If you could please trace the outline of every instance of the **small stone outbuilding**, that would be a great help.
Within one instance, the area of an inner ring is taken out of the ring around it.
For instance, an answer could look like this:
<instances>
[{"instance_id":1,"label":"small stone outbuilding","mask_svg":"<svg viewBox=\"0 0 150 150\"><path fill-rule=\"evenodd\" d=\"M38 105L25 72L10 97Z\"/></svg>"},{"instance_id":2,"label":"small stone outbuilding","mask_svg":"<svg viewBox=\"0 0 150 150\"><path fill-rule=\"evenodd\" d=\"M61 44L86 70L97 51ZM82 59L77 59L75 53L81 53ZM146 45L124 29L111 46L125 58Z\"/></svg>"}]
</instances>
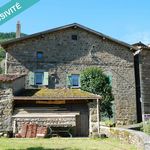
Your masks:
<instances>
[{"instance_id":1,"label":"small stone outbuilding","mask_svg":"<svg viewBox=\"0 0 150 150\"><path fill-rule=\"evenodd\" d=\"M100 126L99 100L102 98L100 96L96 95L83 91L79 89L70 89L66 88L62 89L50 89L46 88L29 90L24 90L24 76L19 77L15 76L6 76L2 75L4 76L0 76L1 82L1 97L0 101L1 107L1 124L0 129L6 131L13 131L14 135L20 132L22 125L26 124L30 124L32 123L37 124L40 126L46 126L52 129L57 127L58 128L67 128L66 132L70 134L68 135L75 136L85 137L88 136L96 136L99 134Z\"/></svg>"}]
</instances>

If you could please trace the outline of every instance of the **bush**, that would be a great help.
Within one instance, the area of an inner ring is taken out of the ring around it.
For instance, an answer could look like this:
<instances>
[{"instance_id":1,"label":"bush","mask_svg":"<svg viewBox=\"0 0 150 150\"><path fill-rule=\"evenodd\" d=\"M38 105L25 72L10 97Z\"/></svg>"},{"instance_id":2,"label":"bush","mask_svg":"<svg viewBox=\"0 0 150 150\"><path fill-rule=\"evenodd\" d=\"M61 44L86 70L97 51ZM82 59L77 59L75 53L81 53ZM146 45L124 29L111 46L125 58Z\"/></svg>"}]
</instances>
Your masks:
<instances>
[{"instance_id":1,"label":"bush","mask_svg":"<svg viewBox=\"0 0 150 150\"><path fill-rule=\"evenodd\" d=\"M97 94L102 96L101 109L102 115L110 118L113 116L112 107L112 102L114 99L113 95L112 94L112 86L111 88L109 77L105 75L101 69L97 67L90 67L92 68L88 68L81 73L81 89L85 91L91 92L92 93Z\"/></svg>"},{"instance_id":2,"label":"bush","mask_svg":"<svg viewBox=\"0 0 150 150\"><path fill-rule=\"evenodd\" d=\"M5 57L5 52L1 47L0 49L0 61L2 61Z\"/></svg>"},{"instance_id":3,"label":"bush","mask_svg":"<svg viewBox=\"0 0 150 150\"><path fill-rule=\"evenodd\" d=\"M104 122L106 126L111 127L115 127L115 124L113 120L112 119L108 119L110 120L107 120Z\"/></svg>"},{"instance_id":4,"label":"bush","mask_svg":"<svg viewBox=\"0 0 150 150\"><path fill-rule=\"evenodd\" d=\"M148 134L150 135L150 120L149 120L144 123L143 124L143 131Z\"/></svg>"},{"instance_id":5,"label":"bush","mask_svg":"<svg viewBox=\"0 0 150 150\"><path fill-rule=\"evenodd\" d=\"M2 68L0 66L0 74L4 73L3 72Z\"/></svg>"}]
</instances>

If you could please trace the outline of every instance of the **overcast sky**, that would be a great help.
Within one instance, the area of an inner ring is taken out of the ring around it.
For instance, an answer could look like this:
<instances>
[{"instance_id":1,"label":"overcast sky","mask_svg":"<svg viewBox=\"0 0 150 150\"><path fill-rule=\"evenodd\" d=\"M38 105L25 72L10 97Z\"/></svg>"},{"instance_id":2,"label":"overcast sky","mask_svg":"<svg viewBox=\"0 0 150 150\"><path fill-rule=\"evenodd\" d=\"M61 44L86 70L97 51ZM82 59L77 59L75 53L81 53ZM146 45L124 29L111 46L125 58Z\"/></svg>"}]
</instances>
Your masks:
<instances>
[{"instance_id":1,"label":"overcast sky","mask_svg":"<svg viewBox=\"0 0 150 150\"><path fill-rule=\"evenodd\" d=\"M150 43L150 0L41 0L39 2L21 14L4 24L0 26L0 32L11 32L15 31L16 27L16 21L20 20L22 27L22 32L28 34L34 33L57 27L75 22L83 25L110 36L119 40L121 40L130 44L141 41L147 44ZM4 4L10 0L0 0L0 6L4 5Z\"/></svg>"}]
</instances>

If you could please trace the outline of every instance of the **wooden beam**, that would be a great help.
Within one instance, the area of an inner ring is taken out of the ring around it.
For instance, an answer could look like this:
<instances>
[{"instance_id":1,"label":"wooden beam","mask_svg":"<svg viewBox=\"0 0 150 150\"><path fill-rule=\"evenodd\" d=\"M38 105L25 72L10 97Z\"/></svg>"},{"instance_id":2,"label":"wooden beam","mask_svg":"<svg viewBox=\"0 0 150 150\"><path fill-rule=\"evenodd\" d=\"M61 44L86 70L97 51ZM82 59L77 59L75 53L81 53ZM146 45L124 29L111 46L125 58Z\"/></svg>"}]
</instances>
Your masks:
<instances>
[{"instance_id":1,"label":"wooden beam","mask_svg":"<svg viewBox=\"0 0 150 150\"><path fill-rule=\"evenodd\" d=\"M37 103L35 104L65 104L67 102L65 100L61 100L60 102L60 100L54 101L44 101L40 100L42 101L39 100L35 102Z\"/></svg>"},{"instance_id":2,"label":"wooden beam","mask_svg":"<svg viewBox=\"0 0 150 150\"><path fill-rule=\"evenodd\" d=\"M99 99L97 99L97 118L98 130L98 134L100 134L100 115L99 112L100 114L99 107Z\"/></svg>"},{"instance_id":3,"label":"wooden beam","mask_svg":"<svg viewBox=\"0 0 150 150\"><path fill-rule=\"evenodd\" d=\"M95 100L100 97L37 97L23 96L19 97L21 96L15 96L13 99L16 101L31 100L35 101L36 100Z\"/></svg>"}]
</instances>

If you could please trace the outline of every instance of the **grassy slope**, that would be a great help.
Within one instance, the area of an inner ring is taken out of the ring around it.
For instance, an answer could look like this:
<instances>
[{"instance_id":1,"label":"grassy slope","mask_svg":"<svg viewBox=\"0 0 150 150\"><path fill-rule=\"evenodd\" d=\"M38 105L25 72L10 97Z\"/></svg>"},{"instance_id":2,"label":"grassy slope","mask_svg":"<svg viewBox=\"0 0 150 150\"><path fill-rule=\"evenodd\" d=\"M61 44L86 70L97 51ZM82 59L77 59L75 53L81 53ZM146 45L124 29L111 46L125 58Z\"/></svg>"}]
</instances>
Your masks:
<instances>
[{"instance_id":1,"label":"grassy slope","mask_svg":"<svg viewBox=\"0 0 150 150\"><path fill-rule=\"evenodd\" d=\"M25 149L30 150L55 150L53 149L60 150L137 150L135 147L135 146L127 144L128 143L123 143L117 140L109 138L107 139L98 139L80 138L59 138L41 139L10 139L0 138L0 149L3 150L25 150Z\"/></svg>"}]
</instances>

